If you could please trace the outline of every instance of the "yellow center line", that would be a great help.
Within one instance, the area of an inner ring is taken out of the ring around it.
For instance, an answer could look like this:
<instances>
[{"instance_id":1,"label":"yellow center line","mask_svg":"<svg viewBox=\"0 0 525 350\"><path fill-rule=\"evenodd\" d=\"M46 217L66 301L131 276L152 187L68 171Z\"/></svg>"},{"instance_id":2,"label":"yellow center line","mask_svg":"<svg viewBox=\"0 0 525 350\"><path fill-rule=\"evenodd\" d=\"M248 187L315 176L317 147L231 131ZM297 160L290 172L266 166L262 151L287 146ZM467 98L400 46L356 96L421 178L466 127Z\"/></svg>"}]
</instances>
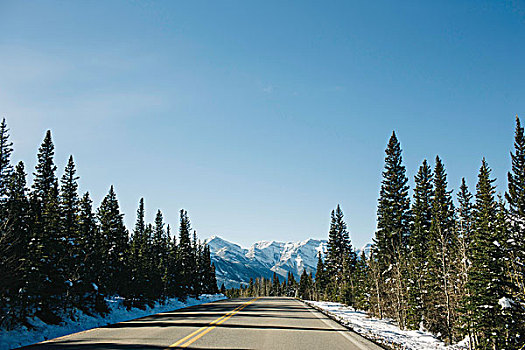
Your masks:
<instances>
[{"instance_id":1,"label":"yellow center line","mask_svg":"<svg viewBox=\"0 0 525 350\"><path fill-rule=\"evenodd\" d=\"M221 324L227 320L247 306L259 299L260 297L251 300L240 305L233 310L212 322L210 322L208 326L204 326L169 346L169 348L179 347L184 348L188 346L212 330L217 327L217 325Z\"/></svg>"}]
</instances>

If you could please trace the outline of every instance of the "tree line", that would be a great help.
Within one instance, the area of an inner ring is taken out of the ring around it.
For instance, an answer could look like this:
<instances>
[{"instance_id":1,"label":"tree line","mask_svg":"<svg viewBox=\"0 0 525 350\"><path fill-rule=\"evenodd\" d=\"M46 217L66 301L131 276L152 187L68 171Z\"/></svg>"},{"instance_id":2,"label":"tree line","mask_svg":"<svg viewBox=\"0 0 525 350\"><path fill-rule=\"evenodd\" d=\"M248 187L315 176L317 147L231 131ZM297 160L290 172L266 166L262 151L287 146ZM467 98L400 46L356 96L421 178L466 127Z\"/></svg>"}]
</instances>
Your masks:
<instances>
[{"instance_id":1,"label":"tree line","mask_svg":"<svg viewBox=\"0 0 525 350\"><path fill-rule=\"evenodd\" d=\"M57 168L54 162L54 148L51 132L47 132L38 152L33 184L28 188L24 162L12 166L10 158L13 148L5 118L0 126L0 328L9 329L20 324L27 324L27 318L37 316L46 323L55 324L72 315L76 308L88 314L109 312L105 297L120 296L127 307L141 307L171 297L185 298L186 296L217 292L215 269L211 262L209 247L198 240L185 210L181 210L178 238L165 223L161 210L157 211L154 223L145 223L144 199L140 199L135 226L130 235L125 225L113 185L96 210L88 192L79 195L75 163L71 155L60 180L56 176Z\"/></svg>"},{"instance_id":2,"label":"tree line","mask_svg":"<svg viewBox=\"0 0 525 350\"><path fill-rule=\"evenodd\" d=\"M304 270L299 283L295 282L293 274L281 283L257 278L255 283L227 292L233 296L284 295L310 299L342 302L381 318L395 319L400 328L429 331L450 344L468 338L471 349L522 349L525 345L525 138L520 119L516 117L514 149L511 153L512 166L508 174L508 187L504 195L497 195L490 168L486 160L482 159L474 194L471 193L464 178L456 194L449 188L445 165L438 155L432 168L427 159L423 161L414 177L415 186L411 197L400 144L394 131L388 142L377 210L377 228L369 257L363 252L358 257L351 243L341 206L332 211L326 255L324 259L319 255L315 279Z\"/></svg>"},{"instance_id":3,"label":"tree line","mask_svg":"<svg viewBox=\"0 0 525 350\"><path fill-rule=\"evenodd\" d=\"M248 285L242 285L238 288L224 289L224 285L220 288L229 298L246 297L275 296L298 297L305 299L314 299L314 277L312 272L308 273L304 268L299 281L295 281L295 277L292 272L288 272L287 278L282 281L274 271L272 279L262 277L254 279L250 278Z\"/></svg>"},{"instance_id":4,"label":"tree line","mask_svg":"<svg viewBox=\"0 0 525 350\"><path fill-rule=\"evenodd\" d=\"M468 337L471 349L522 349L525 343L525 139L520 120L517 116L514 149L511 155L512 167L508 174L508 187L505 195L497 195L490 168L486 160L482 160L474 195L463 178L454 199L453 191L449 188L445 166L440 157L436 157L433 169L425 159L414 177L415 185L411 199L400 144L394 132L387 146L377 213L377 228L370 255L357 257L351 246L343 216L339 207L333 212L326 260L319 259L315 287L316 298L343 302L382 318L393 318L402 329L417 329L429 331L448 343L454 343Z\"/></svg>"}]
</instances>

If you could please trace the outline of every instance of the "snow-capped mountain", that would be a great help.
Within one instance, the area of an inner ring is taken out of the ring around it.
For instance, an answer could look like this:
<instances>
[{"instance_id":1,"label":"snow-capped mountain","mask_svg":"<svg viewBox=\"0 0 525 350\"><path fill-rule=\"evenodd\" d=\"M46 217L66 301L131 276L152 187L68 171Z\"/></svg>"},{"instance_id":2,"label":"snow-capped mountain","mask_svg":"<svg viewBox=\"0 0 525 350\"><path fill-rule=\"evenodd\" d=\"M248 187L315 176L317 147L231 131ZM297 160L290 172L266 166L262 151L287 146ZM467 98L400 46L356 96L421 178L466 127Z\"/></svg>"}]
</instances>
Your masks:
<instances>
[{"instance_id":1,"label":"snow-capped mountain","mask_svg":"<svg viewBox=\"0 0 525 350\"><path fill-rule=\"evenodd\" d=\"M251 278L263 277L271 278L274 272L283 278L287 277L288 272L292 272L297 280L305 268L307 273L316 272L317 261L319 252L324 257L327 247L327 240L310 239L300 242L289 242L263 241L257 242L247 249L243 248L236 244L223 239L217 236L213 236L204 242L210 247L212 261L215 265L218 284L224 284L227 288L237 287L241 284L247 284ZM368 256L369 245L362 248Z\"/></svg>"}]
</instances>

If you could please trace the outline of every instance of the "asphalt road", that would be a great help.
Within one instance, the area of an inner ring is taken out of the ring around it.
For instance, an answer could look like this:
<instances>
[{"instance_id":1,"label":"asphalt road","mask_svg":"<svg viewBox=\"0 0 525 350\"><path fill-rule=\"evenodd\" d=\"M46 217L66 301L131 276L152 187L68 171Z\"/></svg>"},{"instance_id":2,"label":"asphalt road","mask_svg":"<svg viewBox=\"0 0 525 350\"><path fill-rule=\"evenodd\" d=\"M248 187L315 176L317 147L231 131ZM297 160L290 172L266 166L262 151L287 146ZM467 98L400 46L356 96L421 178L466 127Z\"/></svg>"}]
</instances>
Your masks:
<instances>
[{"instance_id":1,"label":"asphalt road","mask_svg":"<svg viewBox=\"0 0 525 350\"><path fill-rule=\"evenodd\" d=\"M381 348L352 332L301 302L290 298L246 298L225 300L164 313L81 332L34 345L26 349L93 349L100 350L117 349L143 349L147 350L174 349L290 349L298 350L311 349L381 350Z\"/></svg>"}]
</instances>

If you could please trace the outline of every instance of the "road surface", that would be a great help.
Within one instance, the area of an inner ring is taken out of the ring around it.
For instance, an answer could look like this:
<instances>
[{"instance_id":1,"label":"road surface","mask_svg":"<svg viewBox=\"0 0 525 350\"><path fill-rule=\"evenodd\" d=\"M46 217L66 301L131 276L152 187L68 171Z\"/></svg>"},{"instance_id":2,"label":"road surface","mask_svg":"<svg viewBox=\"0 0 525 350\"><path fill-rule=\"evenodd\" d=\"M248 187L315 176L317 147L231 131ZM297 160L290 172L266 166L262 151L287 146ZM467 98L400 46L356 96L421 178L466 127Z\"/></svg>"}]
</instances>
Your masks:
<instances>
[{"instance_id":1,"label":"road surface","mask_svg":"<svg viewBox=\"0 0 525 350\"><path fill-rule=\"evenodd\" d=\"M381 348L338 324L314 309L297 300L289 298L268 298L264 297L224 300L155 315L81 332L34 345L26 348L31 350L52 349L89 349L104 350L143 349L147 350L184 349L287 349L297 350L310 349L380 350Z\"/></svg>"}]
</instances>

